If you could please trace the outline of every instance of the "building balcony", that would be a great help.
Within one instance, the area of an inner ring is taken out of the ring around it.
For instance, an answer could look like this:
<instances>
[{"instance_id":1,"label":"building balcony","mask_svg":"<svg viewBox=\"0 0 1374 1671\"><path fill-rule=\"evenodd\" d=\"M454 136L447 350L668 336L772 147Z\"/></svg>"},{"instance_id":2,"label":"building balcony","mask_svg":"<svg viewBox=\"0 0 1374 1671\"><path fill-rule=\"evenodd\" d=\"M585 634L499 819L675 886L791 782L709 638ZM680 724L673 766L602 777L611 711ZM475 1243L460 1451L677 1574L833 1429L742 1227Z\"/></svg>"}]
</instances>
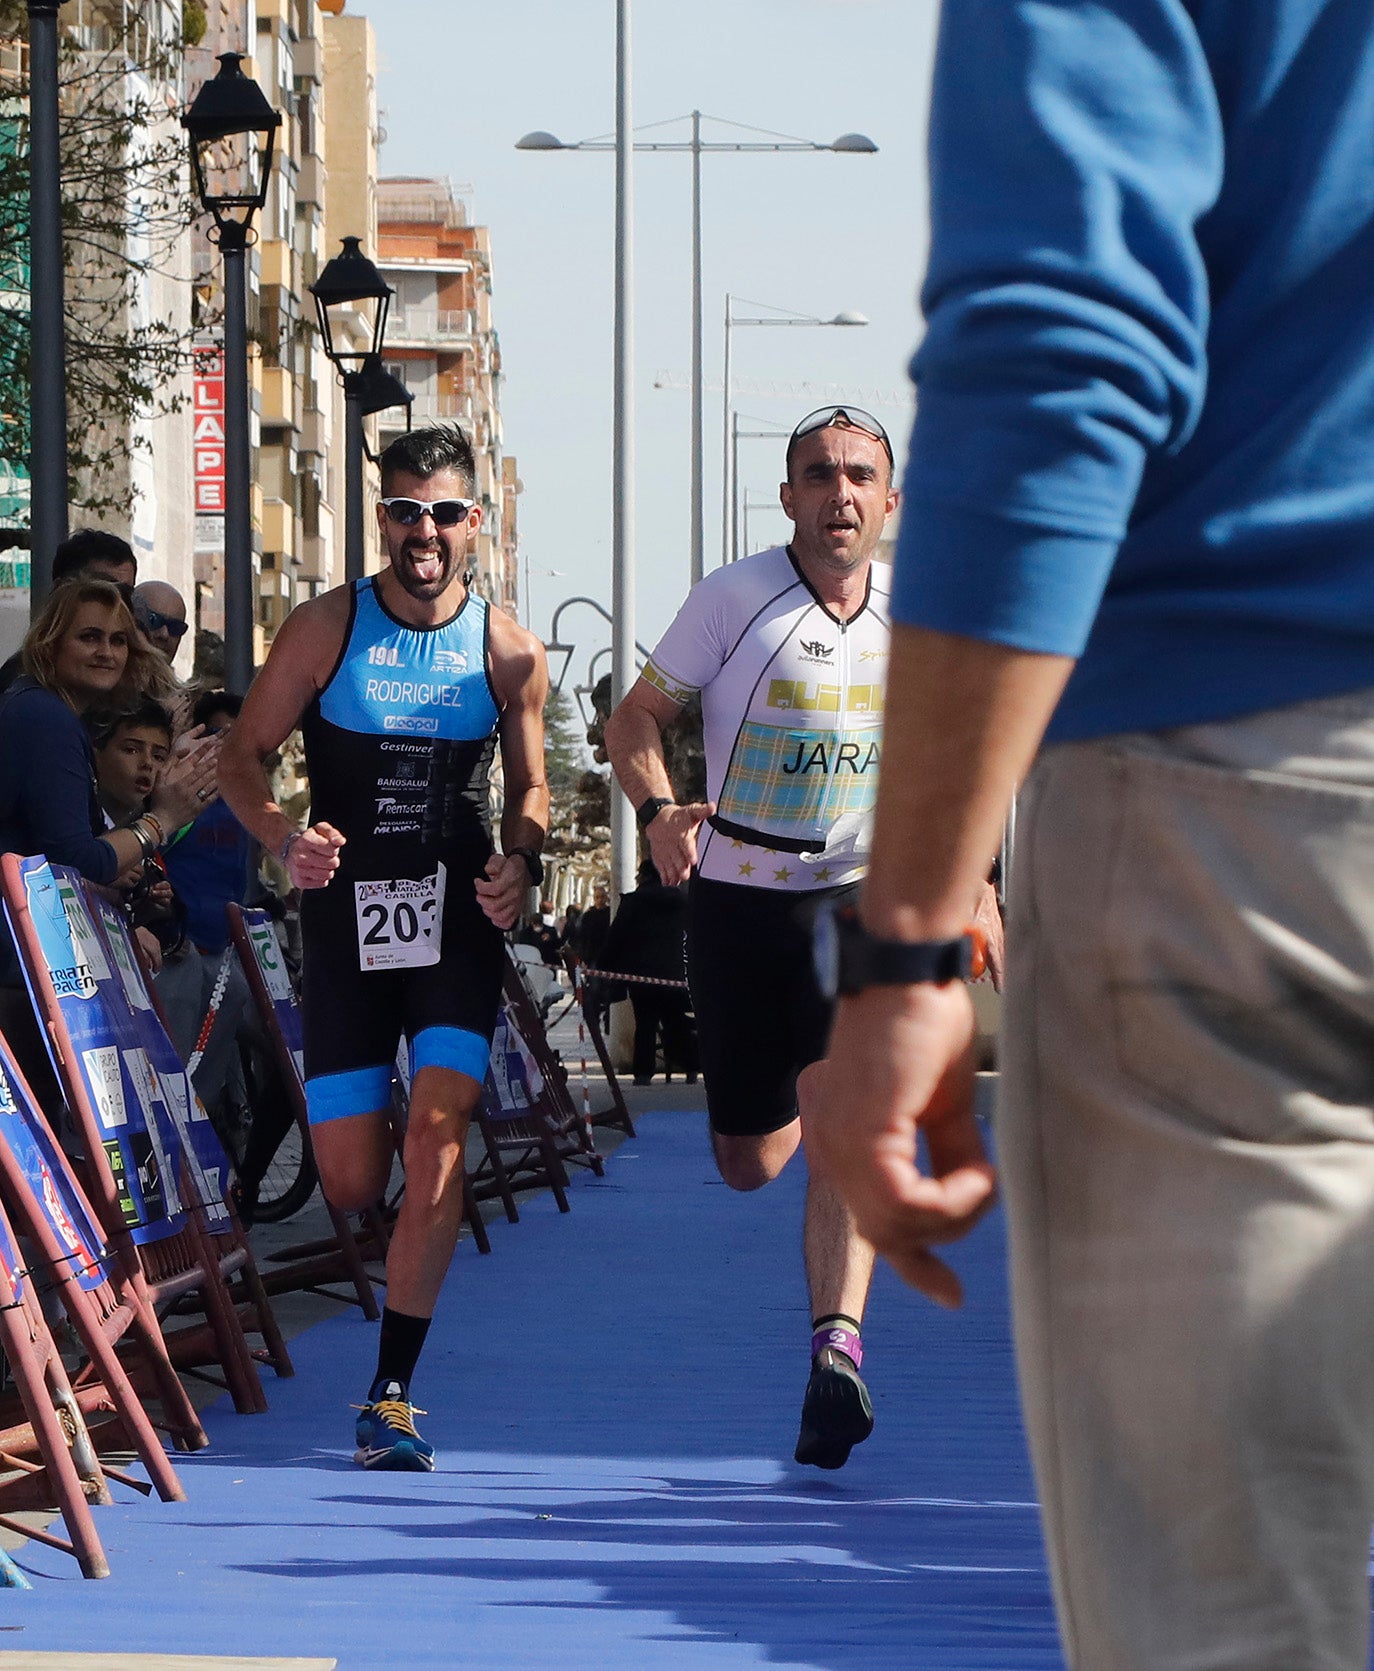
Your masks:
<instances>
[{"instance_id":1,"label":"building balcony","mask_svg":"<svg viewBox=\"0 0 1374 1671\"><path fill-rule=\"evenodd\" d=\"M326 417L322 411L308 406L302 411L299 431L298 450L303 453L321 455L325 454Z\"/></svg>"},{"instance_id":2,"label":"building balcony","mask_svg":"<svg viewBox=\"0 0 1374 1671\"><path fill-rule=\"evenodd\" d=\"M411 409L412 425L455 420L471 423L473 413L472 396L430 392L416 394ZM397 408L378 414L379 426L391 431L405 429L404 410Z\"/></svg>"},{"instance_id":3,"label":"building balcony","mask_svg":"<svg viewBox=\"0 0 1374 1671\"><path fill-rule=\"evenodd\" d=\"M278 554L279 561L283 562L295 555L295 532L293 507L285 500L268 498L263 502L263 551ZM269 582L275 587L278 580L286 581L287 576L280 571L264 570L262 577L263 588L267 589Z\"/></svg>"},{"instance_id":4,"label":"building balcony","mask_svg":"<svg viewBox=\"0 0 1374 1671\"><path fill-rule=\"evenodd\" d=\"M299 255L283 240L263 238L259 246L259 281L262 286L277 285L289 291L296 297L300 297Z\"/></svg>"},{"instance_id":5,"label":"building balcony","mask_svg":"<svg viewBox=\"0 0 1374 1671\"><path fill-rule=\"evenodd\" d=\"M476 342L476 318L474 310L425 310L409 308L389 315L387 330L387 347L401 347L462 346Z\"/></svg>"},{"instance_id":6,"label":"building balcony","mask_svg":"<svg viewBox=\"0 0 1374 1671\"><path fill-rule=\"evenodd\" d=\"M322 40L317 36L306 39L299 39L294 43L292 51L292 72L295 79L309 79L322 83L324 79L324 53Z\"/></svg>"},{"instance_id":7,"label":"building balcony","mask_svg":"<svg viewBox=\"0 0 1374 1671\"><path fill-rule=\"evenodd\" d=\"M323 159L318 154L310 153L301 158L296 186L296 194L299 200L311 203L323 208L325 204L326 171Z\"/></svg>"},{"instance_id":8,"label":"building balcony","mask_svg":"<svg viewBox=\"0 0 1374 1671\"><path fill-rule=\"evenodd\" d=\"M261 421L264 426L284 426L299 429L299 417L296 382L291 373L281 367L264 367L262 372Z\"/></svg>"}]
</instances>

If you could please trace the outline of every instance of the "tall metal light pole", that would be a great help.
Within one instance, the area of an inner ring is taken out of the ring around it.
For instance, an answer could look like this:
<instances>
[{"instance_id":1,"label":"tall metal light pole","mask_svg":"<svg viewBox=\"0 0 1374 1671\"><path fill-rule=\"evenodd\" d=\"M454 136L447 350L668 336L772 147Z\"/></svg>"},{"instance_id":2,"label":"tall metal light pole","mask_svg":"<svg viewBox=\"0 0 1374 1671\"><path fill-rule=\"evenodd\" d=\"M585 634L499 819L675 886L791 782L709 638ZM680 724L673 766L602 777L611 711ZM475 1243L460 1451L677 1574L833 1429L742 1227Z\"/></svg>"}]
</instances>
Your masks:
<instances>
[{"instance_id":1,"label":"tall metal light pole","mask_svg":"<svg viewBox=\"0 0 1374 1671\"><path fill-rule=\"evenodd\" d=\"M363 456L364 373L370 366L383 375L380 359L393 290L374 263L363 252L358 237L343 237L341 251L329 260L310 289L314 297L325 353L341 377L345 398L345 576L349 583L362 577L365 565ZM388 398L378 410L397 403ZM363 331L350 330L360 320Z\"/></svg>"},{"instance_id":2,"label":"tall metal light pole","mask_svg":"<svg viewBox=\"0 0 1374 1671\"><path fill-rule=\"evenodd\" d=\"M704 141L701 137L702 112L691 111L692 136L686 141L634 140L635 151L691 153L693 161L692 445L691 530L690 577L693 585L704 575L703 419L704 387L702 364L702 255L700 158L705 153L804 153L875 154L878 148L872 139L860 133L846 133L827 143L774 135L743 141ZM543 129L525 134L515 148L534 151L604 151L619 148L619 127L616 140L594 139L565 143ZM744 127L727 121L726 126Z\"/></svg>"},{"instance_id":3,"label":"tall metal light pole","mask_svg":"<svg viewBox=\"0 0 1374 1671\"><path fill-rule=\"evenodd\" d=\"M245 694L254 675L254 614L251 509L251 444L247 339L247 250L253 238L252 219L265 205L280 114L272 109L258 85L241 72L243 54L220 54L220 73L203 85L182 120L190 138L192 166L202 207L215 219L214 235L224 259L225 317L224 393L225 405L225 681L230 692Z\"/></svg>"},{"instance_id":4,"label":"tall metal light pole","mask_svg":"<svg viewBox=\"0 0 1374 1671\"><path fill-rule=\"evenodd\" d=\"M632 196L633 188L631 0L616 0L615 240L613 422L613 511L612 636L613 702L618 705L626 696L636 676L634 658L635 595L634 548L634 452ZM611 793L612 894L615 899L634 889L637 847L633 811L624 793Z\"/></svg>"},{"instance_id":5,"label":"tall metal light pole","mask_svg":"<svg viewBox=\"0 0 1374 1671\"><path fill-rule=\"evenodd\" d=\"M30 319L31 447L29 467L31 610L36 613L51 590L53 553L68 533L68 472L64 313L64 261L62 227L59 112L58 5L55 0L29 0Z\"/></svg>"},{"instance_id":6,"label":"tall metal light pole","mask_svg":"<svg viewBox=\"0 0 1374 1671\"><path fill-rule=\"evenodd\" d=\"M725 298L724 325L722 518L722 564L737 560L740 555L738 521L735 511L735 460L737 451L732 414L732 375L731 332L737 326L823 327L864 327L870 322L862 313L845 310L828 319L803 315L762 303L753 302L727 294ZM742 316L734 315L733 304L738 300L751 307L770 309L769 314Z\"/></svg>"}]
</instances>

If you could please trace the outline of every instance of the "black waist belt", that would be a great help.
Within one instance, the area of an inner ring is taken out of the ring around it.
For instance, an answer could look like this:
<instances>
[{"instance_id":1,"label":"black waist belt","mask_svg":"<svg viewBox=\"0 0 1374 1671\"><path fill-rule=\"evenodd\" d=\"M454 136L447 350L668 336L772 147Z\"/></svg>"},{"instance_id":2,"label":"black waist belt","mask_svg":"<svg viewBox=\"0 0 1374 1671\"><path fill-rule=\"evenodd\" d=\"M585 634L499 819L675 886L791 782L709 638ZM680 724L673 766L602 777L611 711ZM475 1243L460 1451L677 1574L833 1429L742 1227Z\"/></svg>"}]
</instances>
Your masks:
<instances>
[{"instance_id":1,"label":"black waist belt","mask_svg":"<svg viewBox=\"0 0 1374 1671\"><path fill-rule=\"evenodd\" d=\"M797 839L754 830L714 813L706 820L716 831L724 836L753 846L796 855L819 854L825 847L826 839L823 835L809 839Z\"/></svg>"}]
</instances>

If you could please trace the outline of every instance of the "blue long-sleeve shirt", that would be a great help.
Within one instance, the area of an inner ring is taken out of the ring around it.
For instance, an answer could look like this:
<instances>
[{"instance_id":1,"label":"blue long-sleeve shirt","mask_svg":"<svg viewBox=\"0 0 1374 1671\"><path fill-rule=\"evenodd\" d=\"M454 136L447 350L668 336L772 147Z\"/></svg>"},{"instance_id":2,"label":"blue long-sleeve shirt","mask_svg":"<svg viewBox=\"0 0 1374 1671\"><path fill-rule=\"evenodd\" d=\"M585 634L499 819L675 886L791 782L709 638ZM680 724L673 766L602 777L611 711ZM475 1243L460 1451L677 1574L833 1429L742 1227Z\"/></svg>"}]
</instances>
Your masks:
<instances>
[{"instance_id":1,"label":"blue long-sleeve shirt","mask_svg":"<svg viewBox=\"0 0 1374 1671\"><path fill-rule=\"evenodd\" d=\"M98 836L103 824L96 796L94 764L87 733L79 717L61 697L22 678L0 700L0 852L46 855L51 861L71 866L93 882L111 883L120 870L114 848ZM0 931L0 984L14 984L20 979L18 960L7 927Z\"/></svg>"},{"instance_id":2,"label":"blue long-sleeve shirt","mask_svg":"<svg viewBox=\"0 0 1374 1671\"><path fill-rule=\"evenodd\" d=\"M929 331L912 367L919 389L892 600L895 619L1021 648L1081 657L1052 725L1051 738L1080 737L1225 717L1374 683L1374 0L944 0L931 119L932 251L923 301Z\"/></svg>"}]
</instances>

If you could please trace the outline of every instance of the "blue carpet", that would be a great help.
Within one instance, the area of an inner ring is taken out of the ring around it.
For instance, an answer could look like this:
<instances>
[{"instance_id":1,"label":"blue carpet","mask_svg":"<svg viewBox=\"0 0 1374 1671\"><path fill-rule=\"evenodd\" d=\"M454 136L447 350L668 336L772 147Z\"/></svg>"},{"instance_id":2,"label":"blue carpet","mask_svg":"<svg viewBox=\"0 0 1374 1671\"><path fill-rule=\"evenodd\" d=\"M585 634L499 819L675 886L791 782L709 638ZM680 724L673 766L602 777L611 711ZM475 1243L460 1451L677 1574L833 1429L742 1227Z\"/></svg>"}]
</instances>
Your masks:
<instances>
[{"instance_id":1,"label":"blue carpet","mask_svg":"<svg viewBox=\"0 0 1374 1671\"><path fill-rule=\"evenodd\" d=\"M1061 1667L1015 1394L1004 1296L1002 1219L993 1215L954 1256L970 1295L963 1313L940 1314L880 1271L864 1336L878 1429L841 1473L825 1475L792 1463L809 1332L800 1265L801 1164L757 1195L735 1196L715 1179L701 1117L657 1113L611 1158L604 1181L580 1173L566 1218L545 1197L523 1204L521 1226L494 1225L492 1257L461 1245L414 1389L440 1460L433 1476L364 1475L351 1464L351 1411L370 1379L376 1331L354 1313L319 1324L293 1343L297 1379L269 1383L270 1413L238 1418L223 1401L206 1416L213 1449L179 1461L188 1504L135 1501L96 1512L115 1576L101 1584L81 1581L72 1562L32 1544L20 1553L35 1590L5 1594L4 1648L336 1656L342 1671L390 1671L397 1667L805 1667L833 1671L1058 1671Z\"/></svg>"}]
</instances>

